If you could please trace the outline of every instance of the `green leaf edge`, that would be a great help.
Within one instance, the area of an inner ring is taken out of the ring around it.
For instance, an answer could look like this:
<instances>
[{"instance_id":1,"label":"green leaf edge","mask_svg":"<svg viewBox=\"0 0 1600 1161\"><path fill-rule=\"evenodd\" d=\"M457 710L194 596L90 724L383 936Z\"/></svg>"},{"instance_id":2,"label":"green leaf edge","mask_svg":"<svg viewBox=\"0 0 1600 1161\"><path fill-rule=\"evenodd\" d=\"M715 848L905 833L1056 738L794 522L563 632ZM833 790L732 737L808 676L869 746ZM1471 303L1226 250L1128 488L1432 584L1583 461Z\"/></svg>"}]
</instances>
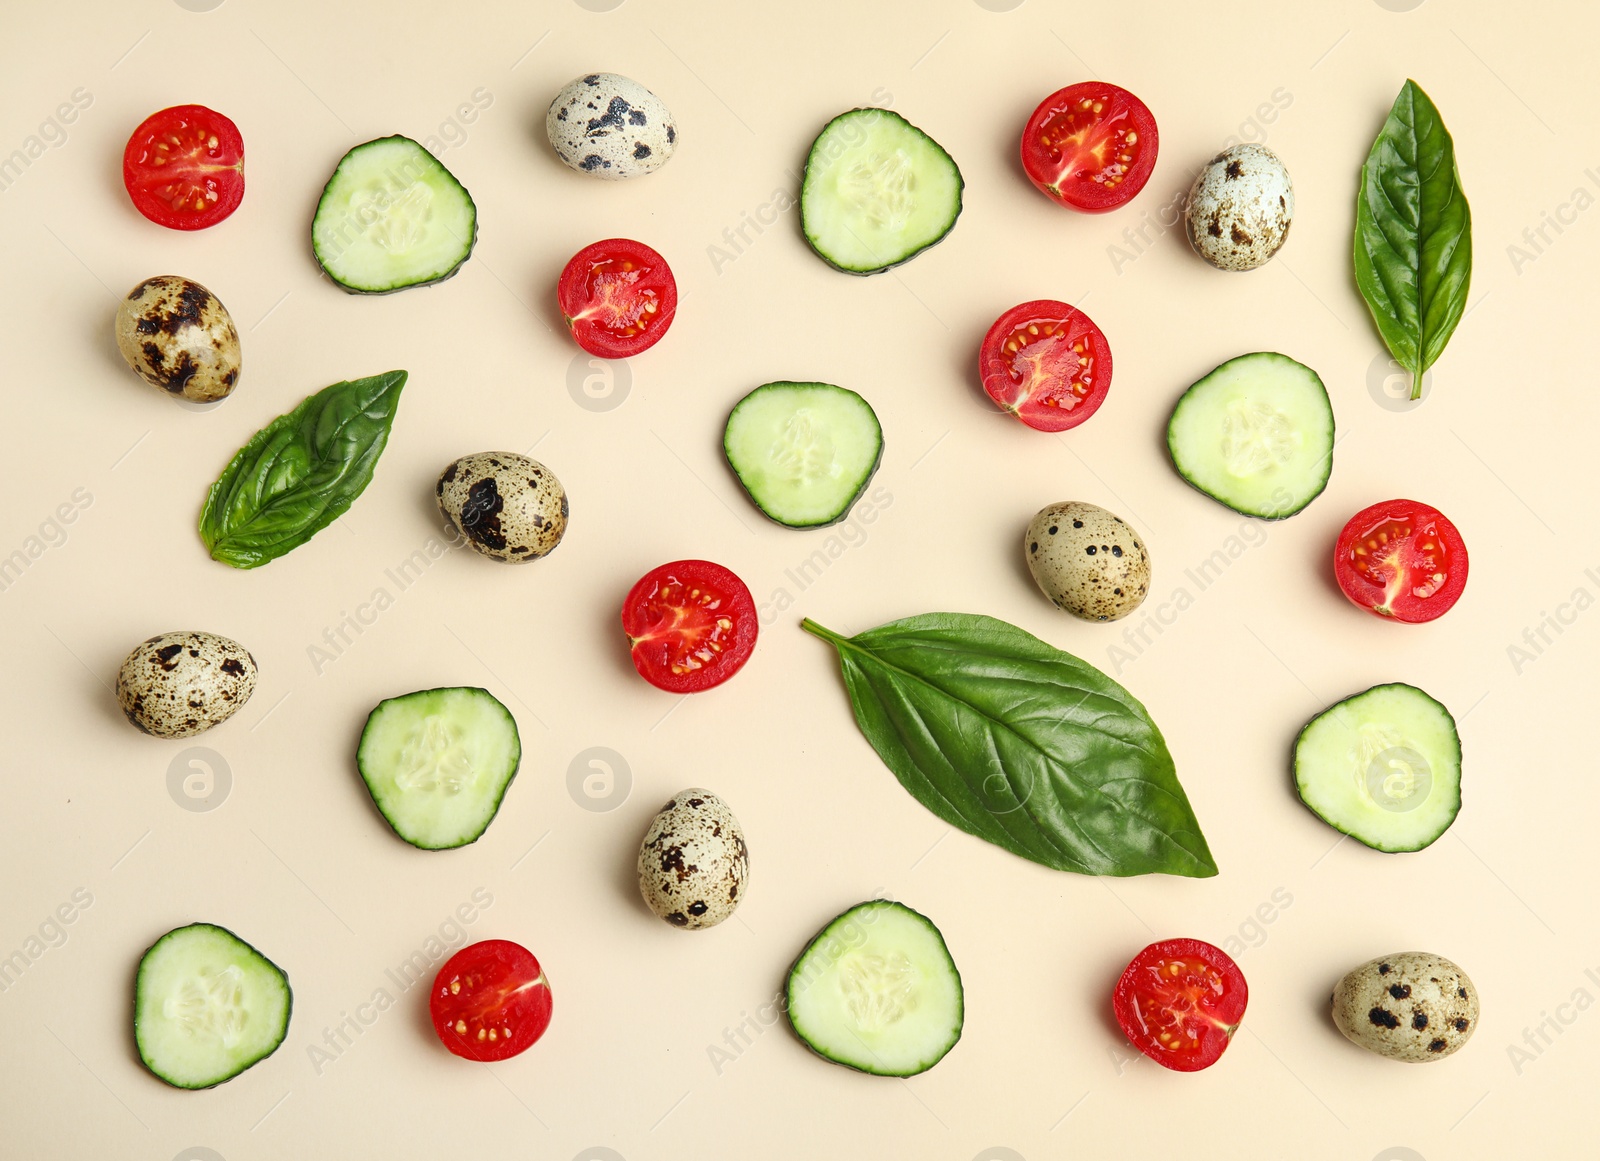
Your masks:
<instances>
[{"instance_id":1,"label":"green leaf edge","mask_svg":"<svg viewBox=\"0 0 1600 1161\"><path fill-rule=\"evenodd\" d=\"M1353 251L1356 283L1376 326L1392 356L1412 375L1411 400L1421 399L1423 374L1438 360L1463 315L1470 288L1472 246L1470 205L1463 190L1452 138L1431 98L1409 78L1396 98L1362 166L1358 187ZM1366 197L1373 167L1381 162L1381 148L1393 141L1395 127L1405 128L1416 142L1419 113L1442 138L1442 154L1448 158L1451 201L1460 200L1462 219L1458 233L1451 241L1450 254L1437 280L1442 284L1423 302L1421 256L1434 231L1417 230L1418 266L1410 272L1416 281L1418 315L1415 334L1393 309L1392 298L1363 242L1385 234ZM1428 320L1440 290L1448 291L1441 316ZM1412 113L1409 124L1402 116L1403 109Z\"/></svg>"},{"instance_id":2,"label":"green leaf edge","mask_svg":"<svg viewBox=\"0 0 1600 1161\"><path fill-rule=\"evenodd\" d=\"M909 794L931 812L953 826L1023 858L1057 870L1080 874L1128 877L1159 872L1187 878L1210 878L1220 873L1189 801L1173 769L1174 786L1194 824L1192 833L1199 849L1195 852L1173 841L1171 845L1191 858L1195 869L1169 869L1163 868L1091 871L1066 856L1055 859L1041 858L996 821L996 831L990 832L958 810L941 790L917 772L902 771L877 746L866 732L852 691L849 651L868 652L853 639L828 629L807 617L802 620L801 628L834 646L839 656L842 676L851 695L852 711L863 736ZM979 614L925 614L921 616L959 616L1002 627L1089 669L1125 695L1128 702L1142 714L1162 748L1168 763L1172 761L1159 730L1141 703L1119 683L1086 662L1005 621ZM916 617L897 620L866 630L859 637L901 625ZM1049 847L1054 845L1045 828L1034 819L1034 828ZM932 794L919 793L912 781L926 783ZM987 719L990 715L967 702L969 708ZM1014 732L1009 724L989 717L998 726ZM996 820L1004 816L989 811L989 817ZM942 802L947 809L941 809L935 802ZM940 696L952 696L940 690Z\"/></svg>"},{"instance_id":3,"label":"green leaf edge","mask_svg":"<svg viewBox=\"0 0 1600 1161\"><path fill-rule=\"evenodd\" d=\"M283 413L258 430L234 456L208 490L197 528L211 558L240 570L258 568L301 546L345 513L371 482L373 471L387 443L401 392L407 381L408 371L398 370L336 383L310 394L288 412ZM369 384L378 385L370 400L388 399L385 416L371 444L371 458L363 477L326 505L318 516L274 550L228 549L227 538L237 530L222 526L227 499L247 463L258 458L276 434L297 428L314 408L324 405L330 393Z\"/></svg>"}]
</instances>

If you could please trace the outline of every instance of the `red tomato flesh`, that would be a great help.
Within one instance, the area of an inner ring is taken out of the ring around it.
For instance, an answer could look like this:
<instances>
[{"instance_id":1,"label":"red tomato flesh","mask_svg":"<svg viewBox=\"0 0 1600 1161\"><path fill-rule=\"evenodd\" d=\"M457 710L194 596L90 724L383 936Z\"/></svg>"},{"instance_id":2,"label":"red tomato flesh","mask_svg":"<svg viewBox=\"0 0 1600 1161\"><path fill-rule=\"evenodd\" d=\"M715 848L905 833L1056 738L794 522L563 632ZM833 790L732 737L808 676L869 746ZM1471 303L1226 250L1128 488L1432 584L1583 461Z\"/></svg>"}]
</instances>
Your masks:
<instances>
[{"instance_id":1,"label":"red tomato flesh","mask_svg":"<svg viewBox=\"0 0 1600 1161\"><path fill-rule=\"evenodd\" d=\"M1454 605L1464 589L1468 574L1468 554L1460 533L1442 513L1427 505L1404 499L1374 504L1351 518L1338 537L1335 549L1335 573L1342 591L1355 604L1379 616L1407 623L1423 623L1441 616Z\"/></svg>"},{"instance_id":2,"label":"red tomato flesh","mask_svg":"<svg viewBox=\"0 0 1600 1161\"><path fill-rule=\"evenodd\" d=\"M1022 166L1035 186L1057 203L1085 212L1098 213L1115 209L1133 198L1146 184L1156 164L1159 140L1155 119L1146 105L1135 95L1114 85L1093 81L1068 86L1047 97L1030 116L1021 139Z\"/></svg>"},{"instance_id":3,"label":"red tomato flesh","mask_svg":"<svg viewBox=\"0 0 1600 1161\"><path fill-rule=\"evenodd\" d=\"M242 137L236 125L228 117L201 105L182 105L160 110L141 123L127 142L123 162L124 184L136 208L149 220L171 229L196 230L210 227L230 216L242 201L244 190L244 150Z\"/></svg>"},{"instance_id":4,"label":"red tomato flesh","mask_svg":"<svg viewBox=\"0 0 1600 1161\"><path fill-rule=\"evenodd\" d=\"M650 247L627 239L607 239L583 248L568 262L558 281L558 299L563 318L577 343L588 353L604 358L629 358L648 349L663 337L673 321L678 295L675 280L666 260Z\"/></svg>"},{"instance_id":5,"label":"red tomato flesh","mask_svg":"<svg viewBox=\"0 0 1600 1161\"><path fill-rule=\"evenodd\" d=\"M1029 426L1042 431L1057 432L1073 428L1088 419L1103 403L1111 382L1112 366L1110 347L1102 332L1087 315L1066 303L1052 300L1038 300L1018 305L1001 316L989 330L980 348L979 372L985 390L995 402Z\"/></svg>"},{"instance_id":6,"label":"red tomato flesh","mask_svg":"<svg viewBox=\"0 0 1600 1161\"><path fill-rule=\"evenodd\" d=\"M621 622L630 641L633 663L642 677L659 688L674 693L698 693L727 681L746 663L755 646L759 621L752 597L743 582L732 571L709 561L687 560L661 565L639 580L625 598Z\"/></svg>"},{"instance_id":7,"label":"red tomato flesh","mask_svg":"<svg viewBox=\"0 0 1600 1161\"><path fill-rule=\"evenodd\" d=\"M430 999L430 1013L436 1033L449 1051L466 1059L483 1062L503 1060L523 1052L541 1037L552 1019L552 991L536 958L519 944L504 940L487 940L470 945L449 958L435 978Z\"/></svg>"},{"instance_id":8,"label":"red tomato flesh","mask_svg":"<svg viewBox=\"0 0 1600 1161\"><path fill-rule=\"evenodd\" d=\"M1244 1016L1249 992L1242 971L1224 951L1208 943L1192 939L1173 939L1152 944L1139 953L1126 969L1114 988L1113 1007L1117 1021L1130 1042L1151 1059L1171 1070L1190 1072L1208 1067L1221 1057Z\"/></svg>"}]
</instances>

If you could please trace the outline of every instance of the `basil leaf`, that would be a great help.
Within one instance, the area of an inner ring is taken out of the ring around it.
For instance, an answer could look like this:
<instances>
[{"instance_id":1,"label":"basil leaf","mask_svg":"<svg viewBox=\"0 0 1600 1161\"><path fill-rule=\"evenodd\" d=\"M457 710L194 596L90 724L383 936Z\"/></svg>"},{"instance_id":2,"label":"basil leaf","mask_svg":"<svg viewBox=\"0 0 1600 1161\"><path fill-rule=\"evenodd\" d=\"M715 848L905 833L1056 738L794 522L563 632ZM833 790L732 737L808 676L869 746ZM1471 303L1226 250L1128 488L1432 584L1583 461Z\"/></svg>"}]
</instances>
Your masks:
<instances>
[{"instance_id":1,"label":"basil leaf","mask_svg":"<svg viewBox=\"0 0 1600 1161\"><path fill-rule=\"evenodd\" d=\"M386 443L407 372L391 371L380 375L334 384L311 396L257 432L237 454L209 490L198 529L213 558L237 568L256 568L298 547L345 512L367 486Z\"/></svg>"},{"instance_id":2,"label":"basil leaf","mask_svg":"<svg viewBox=\"0 0 1600 1161\"><path fill-rule=\"evenodd\" d=\"M978 615L937 613L896 621L848 639L805 619L803 628L837 647L848 693L861 731L911 795L950 824L1023 857L1056 869L1085 874L1124 876L1155 872L1205 878L1218 872L1163 739L1142 705L1116 682L1088 664L1003 621Z\"/></svg>"},{"instance_id":3,"label":"basil leaf","mask_svg":"<svg viewBox=\"0 0 1600 1161\"><path fill-rule=\"evenodd\" d=\"M1438 359L1462 315L1468 296L1472 257L1470 208L1462 190L1452 139L1431 99L1410 79L1399 94L1363 166L1357 204L1354 247L1355 281L1393 358L1413 375L1411 399L1421 397L1423 373Z\"/></svg>"}]
</instances>

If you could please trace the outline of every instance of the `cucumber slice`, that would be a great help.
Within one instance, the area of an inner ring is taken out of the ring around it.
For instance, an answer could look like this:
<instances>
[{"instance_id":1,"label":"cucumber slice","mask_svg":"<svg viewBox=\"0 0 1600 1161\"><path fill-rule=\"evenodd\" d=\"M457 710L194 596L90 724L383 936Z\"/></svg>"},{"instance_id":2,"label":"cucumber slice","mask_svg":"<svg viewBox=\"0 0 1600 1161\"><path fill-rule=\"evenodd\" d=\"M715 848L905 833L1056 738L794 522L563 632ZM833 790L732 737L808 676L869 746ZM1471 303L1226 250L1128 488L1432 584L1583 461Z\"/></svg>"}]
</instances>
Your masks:
<instances>
[{"instance_id":1,"label":"cucumber slice","mask_svg":"<svg viewBox=\"0 0 1600 1161\"><path fill-rule=\"evenodd\" d=\"M397 135L357 145L343 157L323 190L312 224L313 251L320 266L333 281L351 293L382 294L441 281L453 276L470 255L476 242L476 206L460 182L415 140Z\"/></svg>"},{"instance_id":2,"label":"cucumber slice","mask_svg":"<svg viewBox=\"0 0 1600 1161\"><path fill-rule=\"evenodd\" d=\"M907 261L945 237L961 212L964 183L956 163L942 147L894 111L870 108L848 111L828 123L813 143L806 164L800 197L803 233L814 250L831 265L848 273L873 274Z\"/></svg>"},{"instance_id":3,"label":"cucumber slice","mask_svg":"<svg viewBox=\"0 0 1600 1161\"><path fill-rule=\"evenodd\" d=\"M796 1033L814 1052L835 1063L876 1075L903 1077L922 1073L937 1064L959 1040L965 1015L961 978L938 929L925 916L895 901L872 900L850 908L823 928L801 954L788 975L785 1010Z\"/></svg>"},{"instance_id":4,"label":"cucumber slice","mask_svg":"<svg viewBox=\"0 0 1600 1161\"><path fill-rule=\"evenodd\" d=\"M357 765L374 802L399 838L425 850L451 849L474 843L489 827L518 768L521 753L519 732L511 712L487 690L469 687L452 687L420 691L380 702L367 719L358 748Z\"/></svg>"},{"instance_id":5,"label":"cucumber slice","mask_svg":"<svg viewBox=\"0 0 1600 1161\"><path fill-rule=\"evenodd\" d=\"M757 507L775 522L792 528L813 528L832 524L844 519L878 467L883 449L882 429L872 407L856 392L825 383L778 381L754 389L733 408L725 428L724 449L728 462Z\"/></svg>"},{"instance_id":6,"label":"cucumber slice","mask_svg":"<svg viewBox=\"0 0 1600 1161\"><path fill-rule=\"evenodd\" d=\"M1332 827L1377 850L1391 852L1417 851L1433 843L1453 822L1460 808L1460 746L1455 721L1445 706L1421 690L1405 683L1379 685L1338 703L1311 720L1300 733L1294 749L1294 772L1299 796L1309 808Z\"/></svg>"},{"instance_id":7,"label":"cucumber slice","mask_svg":"<svg viewBox=\"0 0 1600 1161\"><path fill-rule=\"evenodd\" d=\"M223 927L197 922L171 931L156 941L142 956L135 983L134 1032L140 1059L155 1076L180 1089L203 1089L225 1082L272 1054L287 1036L293 997L286 974L257 950Z\"/></svg>"},{"instance_id":8,"label":"cucumber slice","mask_svg":"<svg viewBox=\"0 0 1600 1161\"><path fill-rule=\"evenodd\" d=\"M1331 474L1335 422L1328 394L1319 376L1308 367L1279 353L1257 352L1226 361L1190 387L1179 400L1168 423L1168 448L1177 471L1189 484L1236 512L1266 519L1281 519L1298 513L1323 491Z\"/></svg>"}]
</instances>

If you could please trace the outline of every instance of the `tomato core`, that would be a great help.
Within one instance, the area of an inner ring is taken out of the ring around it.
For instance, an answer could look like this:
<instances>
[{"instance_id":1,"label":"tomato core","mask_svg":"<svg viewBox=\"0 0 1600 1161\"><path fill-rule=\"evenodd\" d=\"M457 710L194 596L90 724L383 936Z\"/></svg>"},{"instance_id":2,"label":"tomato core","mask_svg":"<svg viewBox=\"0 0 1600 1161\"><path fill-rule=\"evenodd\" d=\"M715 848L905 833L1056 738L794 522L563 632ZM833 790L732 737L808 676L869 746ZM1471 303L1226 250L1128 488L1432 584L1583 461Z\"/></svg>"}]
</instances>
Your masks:
<instances>
[{"instance_id":1,"label":"tomato core","mask_svg":"<svg viewBox=\"0 0 1600 1161\"><path fill-rule=\"evenodd\" d=\"M744 665L754 648L758 621L753 601L746 586L730 571L710 562L690 560L661 566L639 580L623 602L622 621L636 670L648 681L669 692L698 692L726 681Z\"/></svg>"},{"instance_id":2,"label":"tomato core","mask_svg":"<svg viewBox=\"0 0 1600 1161\"><path fill-rule=\"evenodd\" d=\"M1037 319L1026 322L1015 329L1002 346L1004 360L1009 378L1019 389L1017 400L1009 409L1016 412L1023 398L1034 398L1041 406L1054 407L1069 411L1087 398L1092 388L1095 358L1082 340L1073 342L1067 332L1065 323L1055 319Z\"/></svg>"},{"instance_id":3,"label":"tomato core","mask_svg":"<svg viewBox=\"0 0 1600 1161\"><path fill-rule=\"evenodd\" d=\"M1434 620L1452 607L1465 588L1469 562L1465 544L1455 526L1438 510L1410 500L1393 500L1374 505L1353 516L1342 530L1335 547L1335 575L1342 590L1353 603L1381 617L1409 624Z\"/></svg>"},{"instance_id":4,"label":"tomato core","mask_svg":"<svg viewBox=\"0 0 1600 1161\"><path fill-rule=\"evenodd\" d=\"M647 626L643 633L629 638L632 648L658 642L671 674L681 676L713 664L734 638L734 621L721 611L725 601L721 595L669 579L649 594L642 614Z\"/></svg>"},{"instance_id":5,"label":"tomato core","mask_svg":"<svg viewBox=\"0 0 1600 1161\"><path fill-rule=\"evenodd\" d=\"M1040 141L1050 161L1055 163L1057 176L1051 185L1058 190L1064 181L1075 178L1090 180L1110 191L1125 179L1137 161L1143 146L1129 111L1122 108L1106 115L1103 101L1084 96L1070 106L1049 116L1039 129Z\"/></svg>"},{"instance_id":6,"label":"tomato core","mask_svg":"<svg viewBox=\"0 0 1600 1161\"><path fill-rule=\"evenodd\" d=\"M1119 1024L1134 1046L1168 1069L1192 1072L1207 1067L1221 1057L1243 1018L1248 999L1248 987L1235 962L1220 949L1198 940L1176 939L1149 945L1130 963L1114 989L1113 1006Z\"/></svg>"},{"instance_id":7,"label":"tomato core","mask_svg":"<svg viewBox=\"0 0 1600 1161\"><path fill-rule=\"evenodd\" d=\"M652 288L639 286L640 278L649 270L639 268L632 260L607 258L591 263L583 284L589 304L567 320L569 325L579 320L588 320L618 337L630 338L643 333L658 320L659 298Z\"/></svg>"},{"instance_id":8,"label":"tomato core","mask_svg":"<svg viewBox=\"0 0 1600 1161\"><path fill-rule=\"evenodd\" d=\"M487 940L468 946L449 959L435 978L430 999L430 1014L437 1035L452 1053L476 1061L498 1061L517 1055L537 1041L549 1026L552 1010L551 988L536 958L522 946L507 940Z\"/></svg>"},{"instance_id":9,"label":"tomato core","mask_svg":"<svg viewBox=\"0 0 1600 1161\"><path fill-rule=\"evenodd\" d=\"M1010 309L993 324L980 347L979 370L984 389L997 404L1034 429L1055 432L1067 430L1087 420L1106 398L1112 371L1110 347L1100 329L1085 314L1066 303L1053 300L1035 300Z\"/></svg>"},{"instance_id":10,"label":"tomato core","mask_svg":"<svg viewBox=\"0 0 1600 1161\"><path fill-rule=\"evenodd\" d=\"M1113 210L1136 196L1152 175L1160 148L1157 124L1148 107L1130 91L1103 82L1093 81L1071 85L1047 96L1034 110L1023 131L1020 148L1023 168L1034 185L1054 201L1081 212L1098 213Z\"/></svg>"},{"instance_id":11,"label":"tomato core","mask_svg":"<svg viewBox=\"0 0 1600 1161\"><path fill-rule=\"evenodd\" d=\"M1385 590L1385 599L1378 612L1392 615L1394 598L1405 592L1420 599L1429 598L1447 582L1450 565L1450 551L1431 521L1419 526L1409 519L1385 519L1357 536L1351 550L1354 567L1362 576Z\"/></svg>"},{"instance_id":12,"label":"tomato core","mask_svg":"<svg viewBox=\"0 0 1600 1161\"><path fill-rule=\"evenodd\" d=\"M168 107L148 117L132 134L123 153L124 184L135 206L146 218L169 228L187 230L203 229L228 217L242 201L244 152L241 134L232 120L202 105Z\"/></svg>"},{"instance_id":13,"label":"tomato core","mask_svg":"<svg viewBox=\"0 0 1600 1161\"><path fill-rule=\"evenodd\" d=\"M586 246L568 262L558 281L558 301L566 326L583 349L603 358L620 358L642 353L661 339L673 321L677 300L676 282L666 261L650 247L628 239L611 239Z\"/></svg>"}]
</instances>

